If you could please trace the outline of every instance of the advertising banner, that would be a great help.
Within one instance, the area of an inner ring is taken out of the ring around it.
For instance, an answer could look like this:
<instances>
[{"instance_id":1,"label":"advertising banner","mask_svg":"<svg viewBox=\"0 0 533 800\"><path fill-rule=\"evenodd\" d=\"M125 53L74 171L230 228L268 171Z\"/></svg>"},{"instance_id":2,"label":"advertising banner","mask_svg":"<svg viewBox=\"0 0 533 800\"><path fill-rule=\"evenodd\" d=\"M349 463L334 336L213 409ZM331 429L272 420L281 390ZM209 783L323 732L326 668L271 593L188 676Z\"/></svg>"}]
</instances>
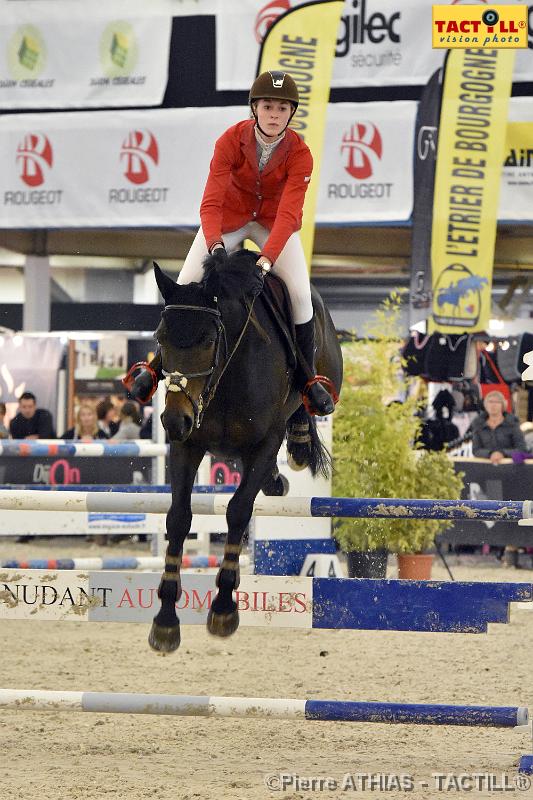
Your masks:
<instances>
[{"instance_id":1,"label":"advertising banner","mask_svg":"<svg viewBox=\"0 0 533 800\"><path fill-rule=\"evenodd\" d=\"M92 4L90 15L83 3L36 4L12 3L3 6L0 21L0 51L3 55L0 67L0 109L50 108L157 105L161 103L167 85L172 15L169 9L155 7L149 15L139 3L131 3L126 16L123 4L108 2L104 4Z\"/></svg>"},{"instance_id":2,"label":"advertising banner","mask_svg":"<svg viewBox=\"0 0 533 800\"><path fill-rule=\"evenodd\" d=\"M16 413L16 405L21 394L27 391L32 392L36 397L38 407L47 409L54 415L57 401L57 378L64 347L58 339L45 337L31 337L20 335L10 336L3 334L0 338L0 401L7 404L13 404L11 417Z\"/></svg>"},{"instance_id":3,"label":"advertising banner","mask_svg":"<svg viewBox=\"0 0 533 800\"><path fill-rule=\"evenodd\" d=\"M248 115L245 106L78 113L0 115L0 228L199 226L199 206L215 141L226 128ZM423 258L418 252L430 227L426 217L431 218L431 190L425 170L434 154L433 128L423 98L419 113L420 122L415 139L415 122L418 104L409 100L384 103L337 103L328 105L320 178L317 188L316 224L406 222L411 218L415 180L414 237L417 264ZM502 188L498 216L499 220L533 220L533 140L530 135L533 118L533 97L516 97L509 102L508 141L498 157ZM416 164L413 178L413 152L428 156ZM417 227L418 214L424 218Z\"/></svg>"},{"instance_id":4,"label":"advertising banner","mask_svg":"<svg viewBox=\"0 0 533 800\"><path fill-rule=\"evenodd\" d=\"M419 0L345 0L338 32L332 79L332 88L342 88L414 85L425 85L435 70L442 66L444 57L442 50L432 48L432 3ZM222 90L247 90L251 84L261 42L270 24L282 14L306 1L304 0L241 0L237 3L218 0L216 33L217 49L217 89ZM533 3L528 8L528 49L517 50L513 81L518 82L533 80ZM515 5L511 1L499 2L498 6ZM474 5L486 4L480 0L469 0ZM458 7L457 3L452 0L448 5Z\"/></svg>"},{"instance_id":5,"label":"advertising banner","mask_svg":"<svg viewBox=\"0 0 533 800\"><path fill-rule=\"evenodd\" d=\"M431 249L433 302L430 329L448 333L483 330L489 326L492 276L498 209L498 197L504 156L509 97L511 92L514 50L488 50L450 50L447 58L440 119L434 199Z\"/></svg>"},{"instance_id":6,"label":"advertising banner","mask_svg":"<svg viewBox=\"0 0 533 800\"><path fill-rule=\"evenodd\" d=\"M185 109L91 113L87 112L41 115L25 114L0 117L0 227L35 228L101 226L106 227L195 225L199 223L198 209L215 141L222 131L246 115L245 108Z\"/></svg>"},{"instance_id":7,"label":"advertising banner","mask_svg":"<svg viewBox=\"0 0 533 800\"><path fill-rule=\"evenodd\" d=\"M411 275L409 299L409 327L427 320L430 311L432 298L431 249L431 230L438 134L442 87L442 70L437 70L432 77L425 88L419 103L416 121L413 158L413 191L414 197L412 219Z\"/></svg>"},{"instance_id":8,"label":"advertising banner","mask_svg":"<svg viewBox=\"0 0 533 800\"><path fill-rule=\"evenodd\" d=\"M289 10L275 19L269 27L262 44L258 70L258 75L267 70L289 71L297 84L300 101L296 112L290 125L304 140L310 149L313 157L313 174L305 196L301 234L306 259L310 269L313 249L316 204L321 165L322 153L337 29L342 8L342 0L323 0L322 2L308 3Z\"/></svg>"},{"instance_id":9,"label":"advertising banner","mask_svg":"<svg viewBox=\"0 0 533 800\"><path fill-rule=\"evenodd\" d=\"M529 221L533 219L533 97L513 98L509 105L509 111L500 195L499 214L499 219L514 221Z\"/></svg>"},{"instance_id":10,"label":"advertising banner","mask_svg":"<svg viewBox=\"0 0 533 800\"><path fill-rule=\"evenodd\" d=\"M416 103L399 101L392 103L365 103L329 104L327 125L317 211L317 223L338 223L407 220L411 214L412 202L412 153L416 107Z\"/></svg>"}]
</instances>

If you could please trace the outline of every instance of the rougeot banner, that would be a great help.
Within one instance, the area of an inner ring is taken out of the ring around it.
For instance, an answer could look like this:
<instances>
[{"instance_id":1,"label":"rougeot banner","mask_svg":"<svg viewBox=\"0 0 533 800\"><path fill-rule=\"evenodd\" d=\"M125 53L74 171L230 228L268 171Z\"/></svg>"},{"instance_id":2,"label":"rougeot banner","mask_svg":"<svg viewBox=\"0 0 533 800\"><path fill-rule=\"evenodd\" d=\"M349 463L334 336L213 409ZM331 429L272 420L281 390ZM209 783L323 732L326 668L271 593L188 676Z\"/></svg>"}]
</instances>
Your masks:
<instances>
[{"instance_id":1,"label":"rougeot banner","mask_svg":"<svg viewBox=\"0 0 533 800\"><path fill-rule=\"evenodd\" d=\"M432 48L432 3L425 0L345 0L338 32L332 80L332 88L340 88L412 85L425 85L435 70L443 65L444 51ZM268 28L277 17L307 0L242 0L232 4L225 0L218 0L216 25L217 47L217 89L222 90L247 90L251 84L260 46ZM520 82L533 80L533 3L528 4L528 35L529 49L517 50L513 81ZM517 0L505 0L497 5L514 5ZM468 0L473 4L486 4L486 0Z\"/></svg>"},{"instance_id":2,"label":"rougeot banner","mask_svg":"<svg viewBox=\"0 0 533 800\"><path fill-rule=\"evenodd\" d=\"M416 103L399 101L394 103L329 104L317 212L317 222L338 223L384 221L401 221L410 218L413 196L411 169Z\"/></svg>"},{"instance_id":3,"label":"rougeot banner","mask_svg":"<svg viewBox=\"0 0 533 800\"><path fill-rule=\"evenodd\" d=\"M310 270L313 248L317 197L334 54L336 33L343 5L342 0L322 0L322 2L304 4L289 10L277 18L269 27L262 43L258 71L258 75L267 70L289 71L297 84L299 95L299 104L290 126L298 132L310 149L313 157L313 172L305 197L301 233L302 242L307 262Z\"/></svg>"},{"instance_id":4,"label":"rougeot banner","mask_svg":"<svg viewBox=\"0 0 533 800\"><path fill-rule=\"evenodd\" d=\"M502 49L448 50L441 105L434 195L431 254L433 306L429 321L429 332L436 330L447 333L487 330L490 314L492 275L498 213L498 198L505 152L505 140L515 51Z\"/></svg>"},{"instance_id":5,"label":"rougeot banner","mask_svg":"<svg viewBox=\"0 0 533 800\"><path fill-rule=\"evenodd\" d=\"M161 104L167 84L172 18L171 10L156 6L151 13L146 13L146 6L133 2L125 14L125 6L113 1L94 5L88 15L84 3L27 3L4 4L0 18L0 52L2 56L0 70L0 109L86 108L108 106L144 106Z\"/></svg>"},{"instance_id":6,"label":"rougeot banner","mask_svg":"<svg viewBox=\"0 0 533 800\"><path fill-rule=\"evenodd\" d=\"M210 108L40 114L0 115L0 228L115 227L154 226L197 226L202 193L215 142L226 128L248 115L245 106ZM317 224L408 222L413 206L413 158L417 102L399 101L392 103L341 103L328 105L321 174L318 189L316 220ZM533 220L533 139L528 137L533 118L533 97L512 98L509 104L508 144L500 162L503 168L499 212L499 220ZM431 148L431 142L424 137L421 146Z\"/></svg>"}]
</instances>

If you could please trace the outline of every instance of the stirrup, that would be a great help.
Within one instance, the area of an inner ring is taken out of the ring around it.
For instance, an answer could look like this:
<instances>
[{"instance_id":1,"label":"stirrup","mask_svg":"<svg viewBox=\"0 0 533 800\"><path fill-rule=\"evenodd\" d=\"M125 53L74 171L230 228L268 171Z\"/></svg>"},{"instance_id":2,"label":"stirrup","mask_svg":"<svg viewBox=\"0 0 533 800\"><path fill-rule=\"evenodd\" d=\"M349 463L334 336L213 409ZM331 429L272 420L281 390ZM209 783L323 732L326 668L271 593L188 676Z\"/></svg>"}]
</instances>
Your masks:
<instances>
[{"instance_id":1,"label":"stirrup","mask_svg":"<svg viewBox=\"0 0 533 800\"><path fill-rule=\"evenodd\" d=\"M129 393L132 390L138 375L134 374L138 371L141 375L143 371L147 371L150 375L152 380L152 386L146 399L135 398L142 405L147 404L151 400L157 389L159 379L155 371L147 361L139 361L132 365L125 376L120 380Z\"/></svg>"},{"instance_id":2,"label":"stirrup","mask_svg":"<svg viewBox=\"0 0 533 800\"><path fill-rule=\"evenodd\" d=\"M319 412L313 408L308 393L314 384L321 384L328 393L333 401L334 405L338 404L339 396L332 381L328 377L320 375L316 375L307 382L302 392L302 399L305 410L312 416L319 414Z\"/></svg>"}]
</instances>

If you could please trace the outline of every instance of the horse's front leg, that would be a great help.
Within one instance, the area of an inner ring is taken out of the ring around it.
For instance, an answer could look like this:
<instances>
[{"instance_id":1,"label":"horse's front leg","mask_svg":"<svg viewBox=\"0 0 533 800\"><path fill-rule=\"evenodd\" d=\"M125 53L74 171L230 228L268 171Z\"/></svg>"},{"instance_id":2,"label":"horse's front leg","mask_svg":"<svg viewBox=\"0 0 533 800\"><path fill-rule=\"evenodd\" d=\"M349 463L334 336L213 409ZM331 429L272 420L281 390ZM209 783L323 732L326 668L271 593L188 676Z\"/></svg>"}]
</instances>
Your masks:
<instances>
[{"instance_id":1,"label":"horse's front leg","mask_svg":"<svg viewBox=\"0 0 533 800\"><path fill-rule=\"evenodd\" d=\"M184 542L190 530L192 520L191 493L196 473L206 450L184 443L172 442L170 446L170 476L172 492L172 503L167 515L166 522L168 543L166 553L164 570L158 590L158 596L161 601L161 609L154 619L149 636L149 644L156 651L171 652L177 649L180 643L180 626L175 607L182 593L180 574L180 569Z\"/></svg>"},{"instance_id":2,"label":"horse's front leg","mask_svg":"<svg viewBox=\"0 0 533 800\"><path fill-rule=\"evenodd\" d=\"M239 561L244 533L252 515L254 502L266 476L271 473L276 463L276 457L283 440L284 431L277 431L260 445L251 448L246 454L242 454L243 474L241 482L230 502L226 513L228 532L224 552L224 558L216 579L218 592L211 606L207 622L207 630L216 636L227 637L234 633L239 625L239 617L236 603L232 594L239 586L240 578Z\"/></svg>"}]
</instances>

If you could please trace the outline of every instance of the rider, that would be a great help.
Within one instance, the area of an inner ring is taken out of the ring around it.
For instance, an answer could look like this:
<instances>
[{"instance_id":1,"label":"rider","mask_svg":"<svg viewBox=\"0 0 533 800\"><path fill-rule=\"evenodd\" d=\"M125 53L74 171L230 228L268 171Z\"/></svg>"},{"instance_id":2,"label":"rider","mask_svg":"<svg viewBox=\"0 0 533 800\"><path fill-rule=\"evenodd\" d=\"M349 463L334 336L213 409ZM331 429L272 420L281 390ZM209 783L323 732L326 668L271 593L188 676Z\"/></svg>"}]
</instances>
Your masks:
<instances>
[{"instance_id":1,"label":"rider","mask_svg":"<svg viewBox=\"0 0 533 800\"><path fill-rule=\"evenodd\" d=\"M249 101L253 118L242 121L231 127L217 140L200 208L201 225L178 276L178 285L202 281L204 257L220 248L230 251L237 249L246 237L255 242L261 250L256 263L265 273L271 270L283 280L287 287L292 303L297 344L305 362L301 371L307 374L298 381L298 389L306 395L312 410L322 415L332 413L335 407L331 396L318 381L313 382L315 341L313 311L308 270L299 233L305 194L312 172L313 164L311 152L299 135L288 126L298 106L299 98L296 83L288 73L268 70L257 77L250 90ZM146 373L140 373L129 392L138 399L143 400L151 396L152 377Z\"/></svg>"}]
</instances>

